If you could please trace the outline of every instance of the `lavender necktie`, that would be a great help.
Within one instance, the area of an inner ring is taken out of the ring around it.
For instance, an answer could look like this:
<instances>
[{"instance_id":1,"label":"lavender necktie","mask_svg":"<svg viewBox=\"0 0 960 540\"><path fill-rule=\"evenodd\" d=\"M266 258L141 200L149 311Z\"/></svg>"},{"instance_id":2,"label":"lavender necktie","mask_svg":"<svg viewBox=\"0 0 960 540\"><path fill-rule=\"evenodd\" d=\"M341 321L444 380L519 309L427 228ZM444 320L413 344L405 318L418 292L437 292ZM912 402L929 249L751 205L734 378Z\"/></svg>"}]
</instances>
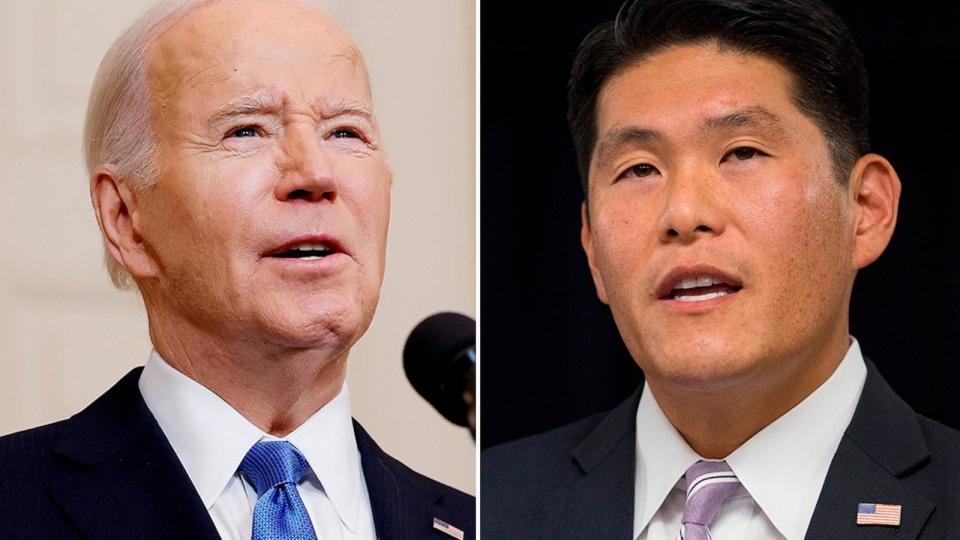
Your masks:
<instances>
[{"instance_id":1,"label":"lavender necktie","mask_svg":"<svg viewBox=\"0 0 960 540\"><path fill-rule=\"evenodd\" d=\"M736 491L740 483L727 464L723 461L699 461L687 469L685 476L687 480L687 497L682 519L682 523L679 536L679 540L706 540L710 538L708 527L724 502Z\"/></svg>"}]
</instances>

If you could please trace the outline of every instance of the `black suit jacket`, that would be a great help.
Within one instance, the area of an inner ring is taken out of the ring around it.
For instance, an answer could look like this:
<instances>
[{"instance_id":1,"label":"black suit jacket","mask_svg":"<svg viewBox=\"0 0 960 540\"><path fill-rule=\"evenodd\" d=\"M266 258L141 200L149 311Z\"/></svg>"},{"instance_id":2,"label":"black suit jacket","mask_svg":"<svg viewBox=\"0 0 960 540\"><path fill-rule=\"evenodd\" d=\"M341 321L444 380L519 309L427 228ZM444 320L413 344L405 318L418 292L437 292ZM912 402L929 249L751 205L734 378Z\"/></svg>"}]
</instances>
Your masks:
<instances>
[{"instance_id":1,"label":"black suit jacket","mask_svg":"<svg viewBox=\"0 0 960 540\"><path fill-rule=\"evenodd\" d=\"M135 369L81 413L67 420L0 438L0 539L219 539L219 534L175 453L142 398L137 383L142 368ZM450 537L432 528L434 516L465 531L467 538L474 538L475 498L417 474L383 452L357 422L353 423L379 539L439 540Z\"/></svg>"},{"instance_id":2,"label":"black suit jacket","mask_svg":"<svg viewBox=\"0 0 960 540\"><path fill-rule=\"evenodd\" d=\"M868 372L862 396L832 462L807 532L807 539L960 538L960 433L917 414L895 394L868 360ZM481 455L481 528L484 540L513 539L632 539L635 455L635 417L641 390L612 411L561 428L487 450ZM856 511L860 502L902 505L902 514L900 527L856 526Z\"/></svg>"}]
</instances>

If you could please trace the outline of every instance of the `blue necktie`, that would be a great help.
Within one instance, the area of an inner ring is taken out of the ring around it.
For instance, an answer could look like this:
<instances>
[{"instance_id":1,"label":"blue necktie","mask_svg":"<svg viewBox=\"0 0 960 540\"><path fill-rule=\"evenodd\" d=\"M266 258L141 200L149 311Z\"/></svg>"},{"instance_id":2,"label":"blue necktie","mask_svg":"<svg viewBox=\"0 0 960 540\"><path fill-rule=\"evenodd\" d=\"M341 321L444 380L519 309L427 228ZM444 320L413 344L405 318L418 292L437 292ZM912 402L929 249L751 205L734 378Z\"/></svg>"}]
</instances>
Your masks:
<instances>
[{"instance_id":1,"label":"blue necktie","mask_svg":"<svg viewBox=\"0 0 960 540\"><path fill-rule=\"evenodd\" d=\"M310 469L306 460L296 447L286 441L267 441L255 444L248 452L241 463L239 469L258 493L258 499L254 509L253 518L252 540L317 540L311 521L297 490L297 484Z\"/></svg>"}]
</instances>

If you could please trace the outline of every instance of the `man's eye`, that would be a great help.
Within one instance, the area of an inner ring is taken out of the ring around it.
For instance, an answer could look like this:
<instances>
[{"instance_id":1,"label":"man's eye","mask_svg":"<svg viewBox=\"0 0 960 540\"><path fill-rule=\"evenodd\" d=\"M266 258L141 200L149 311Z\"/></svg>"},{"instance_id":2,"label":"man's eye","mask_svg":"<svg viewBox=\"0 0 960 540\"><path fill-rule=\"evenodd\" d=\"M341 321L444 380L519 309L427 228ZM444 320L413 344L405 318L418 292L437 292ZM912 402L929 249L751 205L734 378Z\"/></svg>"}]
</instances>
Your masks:
<instances>
[{"instance_id":1,"label":"man's eye","mask_svg":"<svg viewBox=\"0 0 960 540\"><path fill-rule=\"evenodd\" d=\"M245 127L238 128L228 133L228 137L238 137L242 138L247 137L254 137L258 135L258 130L256 126L243 126Z\"/></svg>"},{"instance_id":2,"label":"man's eye","mask_svg":"<svg viewBox=\"0 0 960 540\"><path fill-rule=\"evenodd\" d=\"M342 128L335 130L332 134L332 138L361 138L357 131L352 129L346 128Z\"/></svg>"},{"instance_id":3,"label":"man's eye","mask_svg":"<svg viewBox=\"0 0 960 540\"><path fill-rule=\"evenodd\" d=\"M627 169L620 175L618 179L631 178L644 178L653 175L659 171L653 165L646 163L642 163L640 164L634 165Z\"/></svg>"},{"instance_id":4,"label":"man's eye","mask_svg":"<svg viewBox=\"0 0 960 540\"><path fill-rule=\"evenodd\" d=\"M759 156L767 156L767 154L755 148L749 147L738 147L729 152L724 156L724 160L744 161L752 159Z\"/></svg>"}]
</instances>

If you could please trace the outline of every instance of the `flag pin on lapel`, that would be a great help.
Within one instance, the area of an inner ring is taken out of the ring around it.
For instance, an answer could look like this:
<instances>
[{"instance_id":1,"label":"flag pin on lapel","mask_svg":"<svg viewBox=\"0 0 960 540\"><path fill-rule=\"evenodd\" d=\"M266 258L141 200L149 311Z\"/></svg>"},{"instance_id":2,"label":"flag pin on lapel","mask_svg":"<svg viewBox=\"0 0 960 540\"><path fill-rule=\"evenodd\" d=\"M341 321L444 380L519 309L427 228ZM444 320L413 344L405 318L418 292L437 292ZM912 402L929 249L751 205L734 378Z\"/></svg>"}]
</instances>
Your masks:
<instances>
[{"instance_id":1,"label":"flag pin on lapel","mask_svg":"<svg viewBox=\"0 0 960 540\"><path fill-rule=\"evenodd\" d=\"M878 525L899 527L901 519L901 505L884 504L874 503L859 503L857 514L857 525Z\"/></svg>"},{"instance_id":2,"label":"flag pin on lapel","mask_svg":"<svg viewBox=\"0 0 960 540\"><path fill-rule=\"evenodd\" d=\"M435 517L433 519L433 528L446 534L458 540L464 540L464 532L461 530Z\"/></svg>"}]
</instances>

